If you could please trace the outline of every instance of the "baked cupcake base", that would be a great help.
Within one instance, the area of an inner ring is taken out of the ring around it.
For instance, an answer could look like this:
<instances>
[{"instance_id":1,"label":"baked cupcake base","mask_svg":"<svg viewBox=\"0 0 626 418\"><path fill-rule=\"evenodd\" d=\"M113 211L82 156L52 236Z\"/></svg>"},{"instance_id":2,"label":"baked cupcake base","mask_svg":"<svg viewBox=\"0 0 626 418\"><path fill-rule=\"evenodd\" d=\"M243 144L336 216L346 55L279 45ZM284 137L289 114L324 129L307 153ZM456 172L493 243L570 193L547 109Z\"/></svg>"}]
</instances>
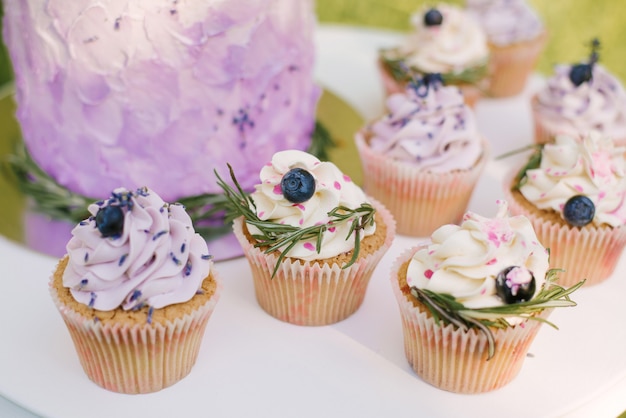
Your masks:
<instances>
[{"instance_id":1,"label":"baked cupcake base","mask_svg":"<svg viewBox=\"0 0 626 418\"><path fill-rule=\"evenodd\" d=\"M520 192L511 190L514 174L510 174L505 184L509 186L504 189L505 197L509 204L509 210L512 215L524 215L530 220L541 244L550 250L550 267L562 269L566 271L559 274L558 284L564 287L570 287L585 278L585 287L600 283L612 275L626 245L626 226L615 228L608 226L598 227L588 225L581 228L569 226L556 212L538 209L528 202Z\"/></svg>"},{"instance_id":2,"label":"baked cupcake base","mask_svg":"<svg viewBox=\"0 0 626 418\"><path fill-rule=\"evenodd\" d=\"M50 282L50 294L61 315L71 336L82 367L91 381L108 390L121 393L134 394L155 392L172 385L187 375L195 364L206 325L220 296L221 288L213 268L209 276L204 280L201 293L197 294L188 302L169 306L150 313L147 308L131 312L118 308L112 311L97 311L75 301L67 288L63 287L62 276L68 261L67 256L60 261Z\"/></svg>"},{"instance_id":3,"label":"baked cupcake base","mask_svg":"<svg viewBox=\"0 0 626 418\"><path fill-rule=\"evenodd\" d=\"M548 37L546 32L544 32L534 39L505 46L501 46L490 44L490 59L489 64L490 70L488 95L495 98L509 97L521 93L524 89L529 76L534 69L538 59L546 43Z\"/></svg>"},{"instance_id":4,"label":"baked cupcake base","mask_svg":"<svg viewBox=\"0 0 626 418\"><path fill-rule=\"evenodd\" d=\"M360 254L357 260L351 267L341 268L351 257L351 253L342 255L337 259L317 260L312 262L289 258L282 260L276 274L272 279L272 274L278 258L275 253L265 254L263 249L254 247L254 241L247 232L243 218L235 219L233 226L236 236L239 240L251 268L256 297L259 304L268 314L282 321L298 325L320 326L338 322L353 314L362 304L370 278L378 263L390 246L395 235L395 222L387 209L376 201L370 200L377 211L375 216L377 228L375 234L362 240Z\"/></svg>"},{"instance_id":5,"label":"baked cupcake base","mask_svg":"<svg viewBox=\"0 0 626 418\"><path fill-rule=\"evenodd\" d=\"M391 274L391 282L394 294L398 303L402 320L405 355L409 363L418 376L431 385L444 390L457 393L478 393L491 391L500 388L513 380L520 370L529 349L542 323L537 320L528 320L512 327L491 329L495 339L495 355L488 360L488 341L484 334L474 329L463 330L452 325L437 324L426 307L411 295L406 280L406 272L410 259L421 247L415 247L406 251L397 258L392 267ZM539 317L546 320L551 310L544 310Z\"/></svg>"},{"instance_id":6,"label":"baked cupcake base","mask_svg":"<svg viewBox=\"0 0 626 418\"><path fill-rule=\"evenodd\" d=\"M367 132L361 131L356 134L355 139L364 172L363 189L370 195L384 204L396 219L398 234L410 236L428 236L441 225L460 222L466 210L476 184L489 158L488 144L484 140L483 153L479 161L470 170L460 170L447 173L432 173L420 171L412 165L394 160L373 151L368 144Z\"/></svg>"}]
</instances>

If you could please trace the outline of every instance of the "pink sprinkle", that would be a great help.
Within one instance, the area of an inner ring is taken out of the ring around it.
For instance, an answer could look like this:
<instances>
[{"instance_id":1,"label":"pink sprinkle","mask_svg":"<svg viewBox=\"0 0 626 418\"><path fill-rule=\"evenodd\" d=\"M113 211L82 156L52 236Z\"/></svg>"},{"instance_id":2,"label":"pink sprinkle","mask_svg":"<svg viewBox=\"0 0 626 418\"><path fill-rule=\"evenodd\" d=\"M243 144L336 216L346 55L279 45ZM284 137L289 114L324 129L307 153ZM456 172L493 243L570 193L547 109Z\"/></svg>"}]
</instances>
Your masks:
<instances>
[{"instance_id":1,"label":"pink sprinkle","mask_svg":"<svg viewBox=\"0 0 626 418\"><path fill-rule=\"evenodd\" d=\"M435 253L435 250L430 250L429 252L428 250L428 255L431 255Z\"/></svg>"},{"instance_id":2,"label":"pink sprinkle","mask_svg":"<svg viewBox=\"0 0 626 418\"><path fill-rule=\"evenodd\" d=\"M432 279L431 278L433 274L433 271L429 269L424 272L424 276L428 279Z\"/></svg>"},{"instance_id":3,"label":"pink sprinkle","mask_svg":"<svg viewBox=\"0 0 626 418\"><path fill-rule=\"evenodd\" d=\"M563 211L564 205L562 202L560 205L559 203L559 207L560 211Z\"/></svg>"},{"instance_id":4,"label":"pink sprinkle","mask_svg":"<svg viewBox=\"0 0 626 418\"><path fill-rule=\"evenodd\" d=\"M351 182L351 178L347 175L344 174L343 177L344 181L349 182Z\"/></svg>"},{"instance_id":5,"label":"pink sprinkle","mask_svg":"<svg viewBox=\"0 0 626 418\"><path fill-rule=\"evenodd\" d=\"M322 162L318 161L314 163L314 166L321 164L321 163Z\"/></svg>"},{"instance_id":6,"label":"pink sprinkle","mask_svg":"<svg viewBox=\"0 0 626 418\"><path fill-rule=\"evenodd\" d=\"M269 162L268 163L267 162L265 166L270 167L273 165L271 164L273 163Z\"/></svg>"},{"instance_id":7,"label":"pink sprinkle","mask_svg":"<svg viewBox=\"0 0 626 418\"><path fill-rule=\"evenodd\" d=\"M481 290L480 294L483 295L486 293L486 289L485 288L481 289Z\"/></svg>"},{"instance_id":8,"label":"pink sprinkle","mask_svg":"<svg viewBox=\"0 0 626 418\"><path fill-rule=\"evenodd\" d=\"M523 322L519 324L521 328L525 328L525 323Z\"/></svg>"},{"instance_id":9,"label":"pink sprinkle","mask_svg":"<svg viewBox=\"0 0 626 418\"><path fill-rule=\"evenodd\" d=\"M583 190L582 186L578 185L574 185L574 187L577 191L582 193L583 191Z\"/></svg>"},{"instance_id":10,"label":"pink sprinkle","mask_svg":"<svg viewBox=\"0 0 626 418\"><path fill-rule=\"evenodd\" d=\"M294 204L291 206L298 207L300 210L305 211L305 206L301 204Z\"/></svg>"},{"instance_id":11,"label":"pink sprinkle","mask_svg":"<svg viewBox=\"0 0 626 418\"><path fill-rule=\"evenodd\" d=\"M281 184L278 184L274 186L273 193L277 195L282 195L282 189L280 185Z\"/></svg>"},{"instance_id":12,"label":"pink sprinkle","mask_svg":"<svg viewBox=\"0 0 626 418\"><path fill-rule=\"evenodd\" d=\"M328 228L328 231L332 233L335 232L336 229L337 228L333 226L333 227Z\"/></svg>"},{"instance_id":13,"label":"pink sprinkle","mask_svg":"<svg viewBox=\"0 0 626 418\"><path fill-rule=\"evenodd\" d=\"M599 191L598 198L600 200L606 197L606 192L602 191L600 193Z\"/></svg>"},{"instance_id":14,"label":"pink sprinkle","mask_svg":"<svg viewBox=\"0 0 626 418\"><path fill-rule=\"evenodd\" d=\"M341 184L337 181L335 181L334 184L335 189L340 190L341 190Z\"/></svg>"},{"instance_id":15,"label":"pink sprinkle","mask_svg":"<svg viewBox=\"0 0 626 418\"><path fill-rule=\"evenodd\" d=\"M303 244L304 248L311 251L315 251L315 248L312 243L308 242L307 242Z\"/></svg>"},{"instance_id":16,"label":"pink sprinkle","mask_svg":"<svg viewBox=\"0 0 626 418\"><path fill-rule=\"evenodd\" d=\"M537 174L533 173L531 176L531 179L535 180L537 178Z\"/></svg>"},{"instance_id":17,"label":"pink sprinkle","mask_svg":"<svg viewBox=\"0 0 626 418\"><path fill-rule=\"evenodd\" d=\"M304 220L302 217L299 221L299 225L303 225Z\"/></svg>"},{"instance_id":18,"label":"pink sprinkle","mask_svg":"<svg viewBox=\"0 0 626 418\"><path fill-rule=\"evenodd\" d=\"M498 261L496 260L498 259L494 258L492 259L485 264L490 265L492 265L496 263Z\"/></svg>"},{"instance_id":19,"label":"pink sprinkle","mask_svg":"<svg viewBox=\"0 0 626 418\"><path fill-rule=\"evenodd\" d=\"M264 216L264 211L262 211L257 215L261 218Z\"/></svg>"}]
</instances>

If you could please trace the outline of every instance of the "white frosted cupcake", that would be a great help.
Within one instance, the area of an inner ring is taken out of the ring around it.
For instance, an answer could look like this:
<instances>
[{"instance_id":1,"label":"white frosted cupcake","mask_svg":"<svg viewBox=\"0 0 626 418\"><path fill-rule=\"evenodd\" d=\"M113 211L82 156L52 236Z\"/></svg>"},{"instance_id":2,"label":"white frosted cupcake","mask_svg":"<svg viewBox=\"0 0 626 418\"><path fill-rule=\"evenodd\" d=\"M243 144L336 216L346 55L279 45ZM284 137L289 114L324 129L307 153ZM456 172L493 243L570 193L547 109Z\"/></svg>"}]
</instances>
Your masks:
<instances>
[{"instance_id":1,"label":"white frosted cupcake","mask_svg":"<svg viewBox=\"0 0 626 418\"><path fill-rule=\"evenodd\" d=\"M362 304L371 275L378 262L390 246L395 234L395 221L383 205L370 198L331 162L322 162L312 155L301 151L289 150L276 153L261 171L260 182L250 196L246 195L240 188L234 189L219 181L231 202L230 215L235 217L234 230L251 267L256 296L260 305L266 312L280 320L299 325L325 325L337 322L353 314ZM233 173L232 181L237 183Z\"/></svg>"},{"instance_id":2,"label":"white frosted cupcake","mask_svg":"<svg viewBox=\"0 0 626 418\"><path fill-rule=\"evenodd\" d=\"M363 169L365 191L385 205L395 217L399 234L414 236L427 236L442 224L460 222L469 202L472 193L489 157L488 144L478 131L473 111L465 104L458 88L451 86L442 86L438 75L429 75L410 83L404 92L391 95L387 100L387 113L380 118L370 123L357 133L355 138Z\"/></svg>"},{"instance_id":3,"label":"white frosted cupcake","mask_svg":"<svg viewBox=\"0 0 626 418\"><path fill-rule=\"evenodd\" d=\"M169 205L151 190L144 188L133 192L123 189L116 189L108 200L89 205L89 211L93 216L77 225L67 246L67 254L59 263L50 283L51 296L68 328L84 371L91 380L108 390L129 394L155 392L175 383L187 375L195 363L205 328L219 297L220 288L205 241L195 232L189 216L181 205Z\"/></svg>"},{"instance_id":4,"label":"white frosted cupcake","mask_svg":"<svg viewBox=\"0 0 626 418\"><path fill-rule=\"evenodd\" d=\"M548 79L545 87L536 93L532 100L531 105L535 128L535 142L544 143L552 141L556 135L565 134L576 136L585 135L592 131L598 131L603 135L612 139L619 145L626 145L626 91L618 79L597 62L599 42L594 40L589 61L573 65L559 65L555 66L553 75Z\"/></svg>"},{"instance_id":5,"label":"white frosted cupcake","mask_svg":"<svg viewBox=\"0 0 626 418\"><path fill-rule=\"evenodd\" d=\"M509 383L518 373L534 338L554 306L575 306L568 295L580 286L564 289L554 284L554 271L548 271L548 251L540 245L529 221L523 216L508 217L506 202L500 202L501 206L496 218L485 218L470 212L466 214L461 225L444 225L432 234L430 242L408 250L397 259L392 268L391 279L393 290L399 304L402 319L405 351L407 359L417 374L429 384L448 391L462 393L479 393L497 389Z\"/></svg>"},{"instance_id":6,"label":"white frosted cupcake","mask_svg":"<svg viewBox=\"0 0 626 418\"><path fill-rule=\"evenodd\" d=\"M380 51L379 64L384 85L388 94L403 92L407 83L416 77L428 73L441 73L445 85L454 85L460 88L467 104L473 107L486 86L488 71L489 52L486 36L480 25L458 6L441 3L434 8L426 7L412 15L411 19L414 29L400 46Z\"/></svg>"},{"instance_id":7,"label":"white frosted cupcake","mask_svg":"<svg viewBox=\"0 0 626 418\"><path fill-rule=\"evenodd\" d=\"M564 273L560 274L560 284L571 285L581 278L586 278L586 285L596 284L608 278L613 272L626 243L626 163L624 157L625 148L615 146L613 141L596 132L582 138L565 135L556 136L555 143L545 144L530 159L532 163L512 172L504 185L512 214L525 214L531 221L542 244L550 249L552 266L565 269Z\"/></svg>"},{"instance_id":8,"label":"white frosted cupcake","mask_svg":"<svg viewBox=\"0 0 626 418\"><path fill-rule=\"evenodd\" d=\"M528 78L534 68L547 40L547 32L537 13L532 9L526 0L466 0L466 7L469 14L477 20L486 33L490 52L490 62L488 94L493 97L506 97L518 94L524 89Z\"/></svg>"}]
</instances>

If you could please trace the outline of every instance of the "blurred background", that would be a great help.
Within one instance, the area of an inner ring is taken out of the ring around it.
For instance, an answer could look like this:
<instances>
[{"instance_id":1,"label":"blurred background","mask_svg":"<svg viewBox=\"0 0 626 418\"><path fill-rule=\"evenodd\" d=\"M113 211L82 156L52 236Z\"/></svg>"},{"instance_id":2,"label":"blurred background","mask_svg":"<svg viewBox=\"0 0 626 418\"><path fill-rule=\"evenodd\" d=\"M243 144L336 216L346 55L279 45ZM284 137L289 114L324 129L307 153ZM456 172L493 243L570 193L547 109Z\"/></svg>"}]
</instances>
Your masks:
<instances>
[{"instance_id":1,"label":"blurred background","mask_svg":"<svg viewBox=\"0 0 626 418\"><path fill-rule=\"evenodd\" d=\"M623 0L528 0L542 17L549 31L550 39L538 66L538 71L549 75L553 64L575 62L588 57L588 42L594 37L598 37L602 43L600 62L626 83L626 16L623 12ZM410 14L426 4L436 4L436 2L419 0L316 0L318 18L321 23L335 23L377 27L402 31L408 31ZM0 41L0 85L11 79L10 64L4 48ZM449 3L463 5L463 0L450 0ZM2 13L2 1L0 1L0 16ZM24 1L22 0L2 0L5 1Z\"/></svg>"}]
</instances>

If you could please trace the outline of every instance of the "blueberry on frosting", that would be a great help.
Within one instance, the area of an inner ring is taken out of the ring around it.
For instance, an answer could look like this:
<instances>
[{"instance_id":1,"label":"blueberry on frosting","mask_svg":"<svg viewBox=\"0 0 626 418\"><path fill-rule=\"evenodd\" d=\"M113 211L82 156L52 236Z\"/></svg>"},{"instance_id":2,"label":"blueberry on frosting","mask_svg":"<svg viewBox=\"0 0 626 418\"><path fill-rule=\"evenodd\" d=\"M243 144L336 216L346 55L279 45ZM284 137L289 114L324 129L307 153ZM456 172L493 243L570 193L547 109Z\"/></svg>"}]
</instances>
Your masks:
<instances>
[{"instance_id":1,"label":"blueberry on frosting","mask_svg":"<svg viewBox=\"0 0 626 418\"><path fill-rule=\"evenodd\" d=\"M510 266L500 271L496 278L496 293L506 304L510 304L528 301L533 298L536 288L536 281L531 271L523 267L517 266Z\"/></svg>"},{"instance_id":2,"label":"blueberry on frosting","mask_svg":"<svg viewBox=\"0 0 626 418\"><path fill-rule=\"evenodd\" d=\"M102 237L110 237L119 236L122 234L124 223L124 214L122 208L119 206L106 206L99 209L96 215L95 220L96 226L102 235Z\"/></svg>"},{"instance_id":3,"label":"blueberry on frosting","mask_svg":"<svg viewBox=\"0 0 626 418\"><path fill-rule=\"evenodd\" d=\"M437 26L441 25L443 21L443 17L440 11L434 8L430 8L424 15L424 25L428 27L433 26Z\"/></svg>"},{"instance_id":4,"label":"blueberry on frosting","mask_svg":"<svg viewBox=\"0 0 626 418\"><path fill-rule=\"evenodd\" d=\"M301 168L294 168L289 171L282 177L281 184L283 195L289 202L297 204L308 201L315 194L315 179L309 171Z\"/></svg>"},{"instance_id":5,"label":"blueberry on frosting","mask_svg":"<svg viewBox=\"0 0 626 418\"><path fill-rule=\"evenodd\" d=\"M595 206L593 202L589 197L582 195L576 195L568 199L563 208L563 218L571 225L581 227L587 225L593 220L595 213Z\"/></svg>"},{"instance_id":6,"label":"blueberry on frosting","mask_svg":"<svg viewBox=\"0 0 626 418\"><path fill-rule=\"evenodd\" d=\"M592 76L593 65L597 62L599 57L597 51L600 46L600 42L596 39L594 39L591 44L592 51L588 63L581 63L573 65L572 66L569 73L569 77L572 83L577 87L583 84L582 83L591 81L593 74Z\"/></svg>"}]
</instances>

